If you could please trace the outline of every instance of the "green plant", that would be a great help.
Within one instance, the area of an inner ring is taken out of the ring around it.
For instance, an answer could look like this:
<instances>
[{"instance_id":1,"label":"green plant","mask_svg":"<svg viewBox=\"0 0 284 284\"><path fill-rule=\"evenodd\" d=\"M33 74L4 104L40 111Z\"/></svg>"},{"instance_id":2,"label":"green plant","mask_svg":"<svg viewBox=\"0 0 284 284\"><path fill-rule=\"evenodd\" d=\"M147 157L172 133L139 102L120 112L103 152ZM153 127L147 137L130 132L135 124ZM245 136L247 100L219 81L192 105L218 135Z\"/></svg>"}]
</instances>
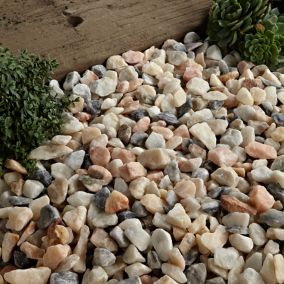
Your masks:
<instances>
[{"instance_id":1,"label":"green plant","mask_svg":"<svg viewBox=\"0 0 284 284\"><path fill-rule=\"evenodd\" d=\"M284 62L280 55L283 55L283 51L284 41L284 37L281 35L273 32L269 30L259 31L254 34L249 34L245 36L245 41L244 48L242 53L244 58L257 64L265 64L275 66L280 63Z\"/></svg>"},{"instance_id":2,"label":"green plant","mask_svg":"<svg viewBox=\"0 0 284 284\"><path fill-rule=\"evenodd\" d=\"M0 150L0 173L3 172L3 164L7 158L14 158L21 162L30 172L33 168L36 162L27 159L29 152L40 144L59 132L62 124L62 115L63 109L71 102L67 96L61 99L52 96L46 83L51 77L53 70L58 66L55 60L48 59L23 51L18 56L14 56L7 48L0 47L0 141L1 145Z\"/></svg>"},{"instance_id":3,"label":"green plant","mask_svg":"<svg viewBox=\"0 0 284 284\"><path fill-rule=\"evenodd\" d=\"M270 8L269 0L213 0L213 1L209 16L208 28L207 30L210 41L218 43L220 47L226 48L229 46L234 46L243 36L245 34L251 31L258 22L269 12Z\"/></svg>"},{"instance_id":4,"label":"green plant","mask_svg":"<svg viewBox=\"0 0 284 284\"><path fill-rule=\"evenodd\" d=\"M257 64L266 64L271 66L275 66L279 64L284 62L283 58L284 52L284 21L283 17L279 15L278 9L275 8L270 11L255 27L256 32L254 33L246 34L244 38L244 48L239 48L245 59L249 60Z\"/></svg>"}]
</instances>

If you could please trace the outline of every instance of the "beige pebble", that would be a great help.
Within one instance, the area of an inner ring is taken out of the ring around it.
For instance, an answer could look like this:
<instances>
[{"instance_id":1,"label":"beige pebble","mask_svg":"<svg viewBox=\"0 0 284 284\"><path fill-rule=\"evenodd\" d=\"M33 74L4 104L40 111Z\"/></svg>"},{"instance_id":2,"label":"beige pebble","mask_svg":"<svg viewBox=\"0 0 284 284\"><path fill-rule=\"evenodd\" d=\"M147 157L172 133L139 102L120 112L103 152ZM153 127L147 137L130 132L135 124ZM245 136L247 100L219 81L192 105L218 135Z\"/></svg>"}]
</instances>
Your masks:
<instances>
[{"instance_id":1,"label":"beige pebble","mask_svg":"<svg viewBox=\"0 0 284 284\"><path fill-rule=\"evenodd\" d=\"M180 203L178 203L168 212L167 217L167 222L174 226L181 227L179 228L187 229L191 223L191 219L190 218L185 211L183 207Z\"/></svg>"},{"instance_id":2,"label":"beige pebble","mask_svg":"<svg viewBox=\"0 0 284 284\"><path fill-rule=\"evenodd\" d=\"M16 246L19 239L19 236L20 235L9 232L6 232L4 235L2 243L2 258L3 262L7 262L10 260L12 253L13 250L15 246Z\"/></svg>"},{"instance_id":3,"label":"beige pebble","mask_svg":"<svg viewBox=\"0 0 284 284\"><path fill-rule=\"evenodd\" d=\"M59 245L61 244L57 245L51 246L47 248L46 252L43 257L43 263L45 267L48 267L53 270L57 268L57 267L67 256L70 252L70 247L67 245Z\"/></svg>"},{"instance_id":4,"label":"beige pebble","mask_svg":"<svg viewBox=\"0 0 284 284\"><path fill-rule=\"evenodd\" d=\"M39 268L19 269L13 270L4 274L4 278L8 283L15 284L25 284L27 283L27 279L29 279L32 281L29 283L46 284L47 284L51 271L48 267L37 267Z\"/></svg>"},{"instance_id":5,"label":"beige pebble","mask_svg":"<svg viewBox=\"0 0 284 284\"><path fill-rule=\"evenodd\" d=\"M157 195L153 194L145 194L141 199L141 203L150 213L155 214L156 212L163 213L164 213L163 203L162 201Z\"/></svg>"},{"instance_id":6,"label":"beige pebble","mask_svg":"<svg viewBox=\"0 0 284 284\"><path fill-rule=\"evenodd\" d=\"M137 178L145 176L147 172L146 170L141 163L137 162L131 162L126 164L125 164L119 169L120 171L120 176L127 182L129 182Z\"/></svg>"},{"instance_id":7,"label":"beige pebble","mask_svg":"<svg viewBox=\"0 0 284 284\"><path fill-rule=\"evenodd\" d=\"M7 224L6 223L6 228L11 229L17 231L21 231L28 223L32 218L33 217L33 213L31 209L26 207L14 207L13 210L11 210L9 214L9 218Z\"/></svg>"}]
</instances>

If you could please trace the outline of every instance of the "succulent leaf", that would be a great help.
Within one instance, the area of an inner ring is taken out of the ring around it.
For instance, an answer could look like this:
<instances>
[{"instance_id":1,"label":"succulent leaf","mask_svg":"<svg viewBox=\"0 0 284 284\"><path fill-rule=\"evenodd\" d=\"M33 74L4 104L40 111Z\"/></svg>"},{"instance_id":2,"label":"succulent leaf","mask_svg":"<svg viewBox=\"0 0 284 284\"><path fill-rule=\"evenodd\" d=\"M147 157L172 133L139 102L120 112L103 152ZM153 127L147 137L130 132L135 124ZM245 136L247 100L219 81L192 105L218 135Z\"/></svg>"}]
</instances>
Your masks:
<instances>
[{"instance_id":1,"label":"succulent leaf","mask_svg":"<svg viewBox=\"0 0 284 284\"><path fill-rule=\"evenodd\" d=\"M253 0L249 1L245 0L213 0L213 2L209 17L208 29L208 33L209 37L212 42L216 42L222 47L233 46L237 42L243 37L243 33L248 32L254 28L255 24L261 21L264 16L270 11L270 5L269 0ZM269 20L274 22L274 17Z\"/></svg>"}]
</instances>

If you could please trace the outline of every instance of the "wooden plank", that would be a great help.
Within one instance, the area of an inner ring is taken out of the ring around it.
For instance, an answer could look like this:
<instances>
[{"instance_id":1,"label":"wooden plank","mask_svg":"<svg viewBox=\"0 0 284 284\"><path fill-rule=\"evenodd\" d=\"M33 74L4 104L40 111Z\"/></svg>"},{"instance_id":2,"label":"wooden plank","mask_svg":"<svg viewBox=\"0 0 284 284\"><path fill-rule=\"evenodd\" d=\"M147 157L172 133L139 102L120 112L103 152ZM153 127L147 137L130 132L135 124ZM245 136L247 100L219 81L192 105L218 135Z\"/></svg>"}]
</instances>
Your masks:
<instances>
[{"instance_id":1,"label":"wooden plank","mask_svg":"<svg viewBox=\"0 0 284 284\"><path fill-rule=\"evenodd\" d=\"M103 62L108 56L121 53L130 49L137 50L142 50L152 45L160 45L165 39L172 38L179 39L188 31L198 29L205 22L211 0L10 0L8 5L7 0L0 0L0 43L12 49L14 52L22 48L26 48L33 52L57 58L60 63L56 76L60 77L72 70L82 71L94 64Z\"/></svg>"}]
</instances>

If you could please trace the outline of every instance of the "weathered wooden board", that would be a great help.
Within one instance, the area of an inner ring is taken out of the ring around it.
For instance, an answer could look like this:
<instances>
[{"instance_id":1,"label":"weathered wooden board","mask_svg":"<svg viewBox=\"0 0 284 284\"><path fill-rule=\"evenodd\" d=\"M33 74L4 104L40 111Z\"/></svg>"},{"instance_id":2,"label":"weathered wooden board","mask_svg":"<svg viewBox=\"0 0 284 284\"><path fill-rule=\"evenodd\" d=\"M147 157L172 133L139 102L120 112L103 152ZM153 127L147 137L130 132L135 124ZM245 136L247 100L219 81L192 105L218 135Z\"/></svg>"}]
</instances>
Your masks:
<instances>
[{"instance_id":1,"label":"weathered wooden board","mask_svg":"<svg viewBox=\"0 0 284 284\"><path fill-rule=\"evenodd\" d=\"M142 50L152 45L159 45L166 39L171 38L180 39L187 31L199 29L205 22L211 2L210 0L8 0L0 0L0 43L16 51L22 48L26 48L31 51L57 58L60 63L56 76L60 77L72 70L82 71L94 63L102 63L108 56L121 53L129 49Z\"/></svg>"}]
</instances>

